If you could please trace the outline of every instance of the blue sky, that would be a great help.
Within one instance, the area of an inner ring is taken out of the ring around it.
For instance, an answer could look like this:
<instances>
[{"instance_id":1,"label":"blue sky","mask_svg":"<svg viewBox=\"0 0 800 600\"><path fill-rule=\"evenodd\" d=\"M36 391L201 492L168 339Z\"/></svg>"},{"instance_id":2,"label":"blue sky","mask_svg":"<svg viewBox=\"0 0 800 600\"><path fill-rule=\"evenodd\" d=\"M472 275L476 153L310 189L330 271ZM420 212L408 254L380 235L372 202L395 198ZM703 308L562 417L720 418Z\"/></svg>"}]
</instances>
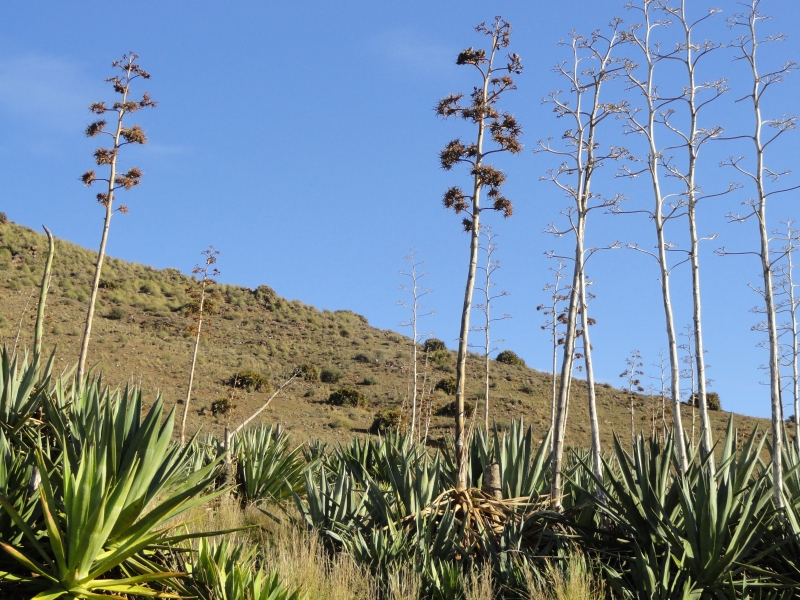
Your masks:
<instances>
[{"instance_id":1,"label":"blue sky","mask_svg":"<svg viewBox=\"0 0 800 600\"><path fill-rule=\"evenodd\" d=\"M431 107L447 93L472 90L473 73L453 63L459 50L482 43L471 28L499 13L514 25L511 49L521 55L526 70L500 106L516 115L524 128L525 154L499 160L508 175L506 194L515 204L516 214L507 221L490 214L503 266L494 280L510 294L496 305L514 318L496 325L496 335L534 367L548 371L549 347L536 306L546 300L547 250L569 252L571 242L541 233L568 201L538 178L556 163L531 151L539 138L559 137L564 127L540 101L551 90L563 87L549 67L568 58L556 42L573 28L586 33L603 26L615 15L635 21L618 0L562 0L557 3L507 2L249 2L29 3L7 3L0 26L0 168L3 190L0 207L12 220L35 228L45 222L57 236L96 249L103 212L77 178L90 167L95 141L83 137L90 102L112 98L104 82L111 61L132 49L153 78L139 89L150 91L160 106L136 116L151 140L147 147L126 149L123 166L138 165L145 173L141 187L123 195L131 213L113 217L108 253L125 259L189 272L209 243L220 249L221 280L252 287L267 283L281 295L323 308L355 310L377 327L396 329L405 315L397 305L404 256L412 245L427 262L428 307L437 311L420 327L455 345L469 244L456 217L441 207L440 198L447 186L466 183L464 171L442 172L437 151L451 138L472 133L458 123L437 121ZM757 243L755 226L727 224L725 217L753 192L746 189L700 207L700 233L717 233L719 238L704 245L701 257L708 372L726 409L767 416L769 395L758 367L767 359L751 328L758 318L748 311L759 300L746 284L759 282L755 259L713 256L714 248L750 249ZM625 356L636 347L649 367L665 344L655 265L634 251L618 250L592 259L594 344L598 380L620 385ZM702 79L729 78L732 90L715 105L706 122L722 124L730 134L751 129L747 107L735 101L746 93L746 73L725 49L705 65ZM652 248L654 236L646 219L595 214L590 224L589 243L634 242ZM790 40L765 52L766 65L800 57L800 10L790 0L768 0L763 7L777 17L762 31L783 30ZM710 149L701 166L701 182L709 191L737 178L716 166L723 157L750 151L733 142ZM642 185L613 179L611 167L596 183L603 194L625 193L630 208L650 205ZM768 102L768 112L777 115L797 111L798 73ZM689 271L677 270L674 293L679 327L690 321ZM732 38L723 17L736 8L732 0L716 0L725 13L710 20L703 34L722 43ZM772 154L775 168L793 168L798 137L790 135ZM800 218L796 192L775 200L772 226L787 217ZM642 141L620 138L619 123L611 123L604 143L623 143L637 151ZM681 242L684 225L678 224L671 239ZM688 0L698 16L708 5Z\"/></svg>"}]
</instances>

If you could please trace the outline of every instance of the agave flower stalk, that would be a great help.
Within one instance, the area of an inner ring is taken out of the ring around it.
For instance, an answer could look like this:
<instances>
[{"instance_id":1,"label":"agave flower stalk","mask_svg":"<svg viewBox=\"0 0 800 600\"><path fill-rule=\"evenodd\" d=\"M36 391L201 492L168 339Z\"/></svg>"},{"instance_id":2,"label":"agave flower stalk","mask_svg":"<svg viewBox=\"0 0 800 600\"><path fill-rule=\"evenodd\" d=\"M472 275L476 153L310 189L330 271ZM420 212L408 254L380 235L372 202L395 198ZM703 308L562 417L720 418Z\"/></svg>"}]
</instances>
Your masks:
<instances>
[{"instance_id":1,"label":"agave flower stalk","mask_svg":"<svg viewBox=\"0 0 800 600\"><path fill-rule=\"evenodd\" d=\"M90 124L86 129L86 136L94 138L100 135L109 135L113 142L110 148L99 148L95 151L94 156L97 166L108 167L108 178L98 177L93 169L82 174L81 180L87 187L97 182L104 182L107 186L105 192L98 193L96 198L105 211L104 222L87 312L85 327L81 345L77 374L79 385L83 381L90 337L111 219L115 210L124 214L128 211L125 205L114 208L115 192L120 189L128 190L140 184L142 173L138 168L132 167L125 173L118 172L118 161L120 149L129 144L144 145L147 141L144 131L139 125L125 126L124 119L127 115L147 107L155 107L156 103L146 91L139 100L130 100L131 84L138 78L149 79L150 75L135 62L139 55L131 53L123 55L121 60L112 62L112 68L121 70L120 74L107 79L120 98L109 107L103 102L91 103L90 110L95 115L113 114L116 119L116 123L112 131L106 131L107 120L100 119Z\"/></svg>"},{"instance_id":2,"label":"agave flower stalk","mask_svg":"<svg viewBox=\"0 0 800 600\"><path fill-rule=\"evenodd\" d=\"M641 13L644 23L632 26L622 39L635 48L643 61L644 74L640 76L638 63L630 59L625 60L625 76L630 90L639 94L644 103L644 109L628 109L625 114L626 122L626 134L644 136L647 146L646 167L638 171L624 165L620 175L635 178L646 172L651 182L654 206L652 210L639 210L623 211L630 213L644 213L653 220L656 237L656 252L640 248L637 244L628 244L628 248L638 251L655 259L659 269L662 300L669 353L670 379L670 396L672 408L675 445L682 471L688 471L688 463L681 409L680 370L680 361L671 292L671 277L674 266L669 265L668 254L675 246L666 238L667 224L685 214L685 203L662 189L662 179L664 155L658 145L659 114L670 109L678 98L659 95L657 69L661 63L667 63L674 58L678 50L662 51L661 46L653 41L657 30L669 26L671 21L658 19L654 13L659 8L659 4L650 0L642 0L636 4L630 3L628 7Z\"/></svg>"},{"instance_id":3,"label":"agave flower stalk","mask_svg":"<svg viewBox=\"0 0 800 600\"><path fill-rule=\"evenodd\" d=\"M189 312L195 319L197 325L194 329L195 339L186 397L181 420L181 444L185 444L185 435L186 421L193 387L193 383L204 317L204 312L213 312L213 305L208 301L207 294L208 288L217 282L212 278L218 276L220 272L212 265L216 264L219 251L212 246L200 253L205 257L204 265L196 265L193 271L194 276L203 275L199 282L188 291L195 302Z\"/></svg>"},{"instance_id":4,"label":"agave flower stalk","mask_svg":"<svg viewBox=\"0 0 800 600\"><path fill-rule=\"evenodd\" d=\"M586 248L585 241L588 215L598 208L609 209L617 205L621 199L619 195L609 198L604 198L592 190L592 179L596 170L609 160L615 160L627 155L627 150L612 145L609 150L601 150L597 132L605 120L623 111L626 105L600 101L603 84L616 76L620 68L615 62L613 54L620 41L618 30L622 20L615 19L611 22L609 35L596 31L589 39L573 31L569 41L560 41L561 45L570 47L572 58L571 63L560 63L552 70L568 82L572 99L561 98L561 92L552 92L545 102L552 104L556 116L569 120L569 127L562 136L567 148L562 149L551 146L551 138L539 140L536 152L542 152L555 156L562 162L557 169L549 171L542 179L551 182L573 202L564 213L569 222L569 227L562 231L553 223L544 231L558 237L571 232L575 240L572 277L566 318L562 361L553 437L553 476L551 490L551 501L556 509L560 509L563 486L563 460L570 389L578 330L577 324L579 314L588 309L581 294L585 283L585 264L588 257L601 248ZM599 447L592 447L596 478L602 478ZM596 415L594 391L590 390L588 397L590 415ZM592 429L599 429L599 423L592 421ZM591 438L599 443L599 433ZM607 248L619 247L617 241ZM592 350L587 343L583 352Z\"/></svg>"},{"instance_id":5,"label":"agave flower stalk","mask_svg":"<svg viewBox=\"0 0 800 600\"><path fill-rule=\"evenodd\" d=\"M507 178L501 171L486 163L487 156L498 152L521 153L522 147L519 139L523 131L514 116L497 110L496 103L503 93L516 88L511 75L522 73L522 65L518 54L509 54L505 65L497 67L498 54L510 44L511 25L498 16L488 28L484 23L476 27L476 31L487 36L491 42L490 50L468 48L459 54L455 64L472 66L479 74L479 85L474 88L468 104L461 104L464 94L451 94L440 101L436 108L437 115L443 118L459 117L473 124L477 130L474 143L465 143L459 138L448 143L440 154L441 166L448 171L458 164L469 164L471 179L471 194L465 194L461 187L453 186L445 192L443 200L444 207L467 215L462 222L464 229L470 236L469 261L461 317L456 370L456 404L455 431L458 468L456 480L456 490L465 490L468 484L465 415L466 363L470 325L470 314L477 270L481 211L488 209L500 212L507 218L513 214L513 204L502 195L501 188ZM484 188L488 188L487 196L491 204L485 207L481 206L481 194ZM486 150L487 134L495 145L494 149Z\"/></svg>"},{"instance_id":6,"label":"agave flower stalk","mask_svg":"<svg viewBox=\"0 0 800 600\"><path fill-rule=\"evenodd\" d=\"M757 35L758 25L769 17L759 11L760 0L751 0L746 4L747 10L730 18L729 26L746 31L732 44L738 51L737 59L743 61L749 68L751 79L751 91L747 97L752 102L753 134L743 137L752 141L755 154L755 166L749 168L745 167L742 157L728 159L725 163L753 182L756 193L756 197L742 203L748 208L745 214L729 214L729 220L740 223L753 219L757 222L759 237L759 249L755 253L759 258L763 284L759 292L763 299L769 346L770 399L772 418L772 455L773 499L776 508L780 511L784 508L783 461L783 435L784 431L779 349L780 343L777 324L773 273L777 260L772 257L767 217L768 199L774 195L797 189L800 185L784 188L774 185L789 170L781 171L767 167L765 161L767 147L783 134L796 128L797 116L787 115L771 119L765 118L762 113L765 94L782 81L787 74L798 67L796 63L788 61L779 69L765 73L760 70L757 58L759 48L766 43L785 40L785 35L778 33L762 38ZM721 254L727 253L723 247Z\"/></svg>"},{"instance_id":7,"label":"agave flower stalk","mask_svg":"<svg viewBox=\"0 0 800 600\"><path fill-rule=\"evenodd\" d=\"M50 282L52 266L55 249L53 236L48 228L43 226L48 238L48 252L46 262L40 287L40 291L34 337L34 363L38 365L40 362L42 344L45 310L47 296Z\"/></svg>"}]
</instances>

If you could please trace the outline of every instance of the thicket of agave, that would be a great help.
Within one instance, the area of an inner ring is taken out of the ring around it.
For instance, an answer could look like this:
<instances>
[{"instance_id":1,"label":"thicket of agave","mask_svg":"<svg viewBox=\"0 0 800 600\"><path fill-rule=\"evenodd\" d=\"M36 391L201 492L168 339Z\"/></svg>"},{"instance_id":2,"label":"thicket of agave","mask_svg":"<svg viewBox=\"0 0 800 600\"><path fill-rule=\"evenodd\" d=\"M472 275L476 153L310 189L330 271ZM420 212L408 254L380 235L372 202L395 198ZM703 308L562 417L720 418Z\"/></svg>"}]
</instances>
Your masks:
<instances>
[{"instance_id":1,"label":"thicket of agave","mask_svg":"<svg viewBox=\"0 0 800 600\"><path fill-rule=\"evenodd\" d=\"M67 596L77 598L179 597L176 591L206 598L240 598L256 600L286 600L299 597L283 589L275 575L265 571L251 551L233 558L229 546L201 542L196 553L190 541L221 532L186 533L180 515L231 490L216 485L224 455L206 451L197 440L183 447L173 439L174 410L165 416L160 396L148 410L143 410L141 391L133 387L112 391L103 386L101 378L87 375L82 381L51 377L52 363L45 365L12 355L4 348L0 353L0 505L0 597L51 599Z\"/></svg>"},{"instance_id":2,"label":"thicket of agave","mask_svg":"<svg viewBox=\"0 0 800 600\"><path fill-rule=\"evenodd\" d=\"M454 445L433 451L414 443L410 436L394 432L380 438L356 439L335 448L320 446L294 447L282 429L261 425L239 433L231 443L231 471L225 476L226 454L217 439L196 437L184 446L173 440L174 410L166 415L160 398L146 411L137 388L110 391L92 374L82 382L51 376L51 364L41 365L3 351L0 355L0 505L0 587L4 597L80 598L192 596L207 599L300 600L300 592L286 589L255 547L216 537L220 532L188 532L180 518L190 510L225 493L319 534L331 554L347 553L371 572L387 599L397 572L412 570L421 582L420 598L464 598L464 578L491 572L495 597L530 598L532 574L542 573L577 553L603 578L610 593L619 598L791 598L800 587L800 457L793 446L784 446L786 511L777 512L772 495L771 447L758 431L742 440L731 422L715 476L703 469L695 448L689 472L682 475L673 441L638 438L630 452L618 440L613 453L604 457L603 500L598 495L589 455L575 450L569 456L562 513L551 511L547 496L550 485L549 439L539 440L518 421L507 432L475 430L469 445L469 490L457 492ZM500 497L480 490L488 466L496 461L500 469Z\"/></svg>"}]
</instances>

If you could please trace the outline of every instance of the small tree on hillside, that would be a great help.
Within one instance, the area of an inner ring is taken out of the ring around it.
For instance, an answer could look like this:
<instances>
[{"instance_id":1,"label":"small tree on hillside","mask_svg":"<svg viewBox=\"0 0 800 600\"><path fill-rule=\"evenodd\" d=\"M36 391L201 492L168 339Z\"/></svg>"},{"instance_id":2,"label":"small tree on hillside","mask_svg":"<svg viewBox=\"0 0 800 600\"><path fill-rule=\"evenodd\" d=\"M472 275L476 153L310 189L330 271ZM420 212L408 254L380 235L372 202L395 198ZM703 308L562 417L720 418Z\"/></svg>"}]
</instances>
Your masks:
<instances>
[{"instance_id":1,"label":"small tree on hillside","mask_svg":"<svg viewBox=\"0 0 800 600\"><path fill-rule=\"evenodd\" d=\"M466 104L461 104L465 94L451 94L440 101L436 108L437 115L443 118L460 117L474 125L477 130L474 142L465 143L459 138L448 143L440 154L441 166L447 171L459 164L470 165L471 189L469 194L456 185L445 192L443 199L444 207L468 215L462 222L465 231L470 234L470 251L459 337L456 376L457 382L455 428L456 460L457 464L456 489L461 491L467 487L467 453L464 400L470 315L477 268L481 212L487 209L501 212L506 217L511 217L513 210L511 202L502 195L501 188L505 181L505 175L499 170L484 162L488 155L499 152L520 153L523 148L519 140L522 130L513 115L498 111L496 104L503 93L516 88L511 75L522 73L522 65L518 54L509 54L507 62L502 66L495 66L500 60L499 53L510 44L511 25L498 16L488 28L484 23L476 27L476 31L489 37L491 42L489 50L469 48L458 54L456 64L473 66L479 74L479 86L475 86ZM481 192L487 187L489 206L481 207ZM490 150L485 149L487 133L496 147Z\"/></svg>"},{"instance_id":2,"label":"small tree on hillside","mask_svg":"<svg viewBox=\"0 0 800 600\"><path fill-rule=\"evenodd\" d=\"M202 277L188 287L187 291L192 301L186 314L193 317L196 324L192 329L195 334L195 342L190 370L187 392L181 422L181 444L185 444L185 433L186 421L192 393L193 382L204 318L208 314L213 314L215 307L213 303L216 298L215 292L210 292L209 287L215 285L216 281L212 279L220 274L219 270L212 266L217 263L217 256L221 253L212 246L201 252L205 259L204 264L194 266L193 275Z\"/></svg>"},{"instance_id":3,"label":"small tree on hillside","mask_svg":"<svg viewBox=\"0 0 800 600\"><path fill-rule=\"evenodd\" d=\"M492 295L491 290L496 284L491 281L493 273L500 268L500 261L493 258L493 254L497 249L497 245L493 240L497 237L489 226L483 226L481 234L485 239L485 244L483 248L485 255L485 266L479 267L485 274L483 288L477 288L484 295L484 302L474 305L484 316L484 325L472 327L472 331L484 331L484 343L482 347L484 354L484 422L485 430L489 432L489 405L490 383L490 356L497 348L491 345L496 342L504 342L502 339L491 340L490 329L491 323L512 318L508 313L500 317L492 318L491 313L492 302L497 299L508 295L507 291L502 291L498 294Z\"/></svg>"},{"instance_id":4,"label":"small tree on hillside","mask_svg":"<svg viewBox=\"0 0 800 600\"><path fill-rule=\"evenodd\" d=\"M124 118L128 115L144 108L157 106L146 91L139 100L131 100L131 84L138 78L149 79L150 75L135 62L139 55L127 53L118 61L112 62L112 68L117 69L121 72L107 79L119 97L109 108L104 102L91 103L90 112L96 115L112 114L116 121L110 131L106 130L107 121L101 118L86 127L86 137L109 136L112 141L111 146L98 148L94 154L96 164L101 167L108 167L108 177L98 177L93 169L82 174L81 179L86 186L90 186L99 181L106 184L105 191L97 194L97 201L104 207L105 215L99 251L92 285L78 364L77 378L79 382L83 381L89 343L111 218L115 210L124 214L128 210L124 204L114 209L115 192L120 189L128 190L140 183L143 172L133 166L124 173L118 173L118 164L119 152L122 147L131 144L145 145L147 139L143 130L137 123L127 128L124 123Z\"/></svg>"}]
</instances>

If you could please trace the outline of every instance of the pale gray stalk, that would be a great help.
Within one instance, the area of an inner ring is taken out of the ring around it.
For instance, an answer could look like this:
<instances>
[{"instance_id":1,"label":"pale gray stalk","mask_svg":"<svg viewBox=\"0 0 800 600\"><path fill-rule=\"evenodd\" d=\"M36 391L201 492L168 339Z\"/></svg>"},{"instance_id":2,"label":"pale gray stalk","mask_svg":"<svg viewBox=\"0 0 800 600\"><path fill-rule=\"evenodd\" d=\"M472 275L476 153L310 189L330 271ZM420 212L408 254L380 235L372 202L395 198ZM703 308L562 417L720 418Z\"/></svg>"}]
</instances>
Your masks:
<instances>
[{"instance_id":1,"label":"pale gray stalk","mask_svg":"<svg viewBox=\"0 0 800 600\"><path fill-rule=\"evenodd\" d=\"M482 227L481 235L487 239L484 249L486 262L484 267L478 267L483 270L485 275L483 288L478 289L483 292L484 302L474 306L484 314L484 325L471 328L474 331L482 331L484 335L484 343L482 348L484 352L484 421L485 431L489 432L489 405L490 383L490 355L496 348L492 347L492 343L505 341L501 339L492 340L490 332L491 322L512 318L507 313L498 318L492 318L491 313L492 301L508 295L508 292L503 291L496 295L491 295L491 288L496 285L492 280L492 276L500 267L500 262L492 257L497 249L497 245L493 240L498 236L488 227Z\"/></svg>"},{"instance_id":2,"label":"pale gray stalk","mask_svg":"<svg viewBox=\"0 0 800 600\"><path fill-rule=\"evenodd\" d=\"M769 363L771 412L773 501L782 519L784 506L783 485L783 409L782 405L779 348L773 280L773 269L775 265L771 255L767 215L767 201L770 196L792 190L798 187L767 190L768 181L774 183L789 171L776 171L765 166L765 152L768 146L785 132L796 128L796 116L783 116L777 119L764 119L761 114L764 95L773 84L781 83L786 74L798 67L794 62L787 62L778 70L761 74L757 60L757 51L763 43L785 40L784 34L774 34L762 39L757 38L757 25L768 17L759 12L760 0L751 0L747 4L747 11L735 15L728 21L731 27L743 28L747 31L732 44L740 51L736 59L745 61L750 70L752 90L746 97L751 100L754 120L753 135L741 136L752 140L755 156L755 168L750 170L742 166L742 157L728 159L725 164L731 166L754 183L757 197L742 203L748 206L749 213L744 215L728 215L732 221L743 222L755 216L759 233L759 250L757 254L760 262L763 284L761 294L763 298L769 344ZM772 130L765 136L764 125ZM727 254L724 248L719 253Z\"/></svg>"},{"instance_id":3,"label":"pale gray stalk","mask_svg":"<svg viewBox=\"0 0 800 600\"><path fill-rule=\"evenodd\" d=\"M407 309L411 312L411 317L399 325L412 328L411 347L411 384L410 388L411 416L410 434L413 440L416 433L419 438L418 407L418 345L421 337L426 337L430 334L418 334L418 320L423 317L431 315L434 311L420 314L420 310L424 308L419 302L421 298L431 293L431 289L424 288L419 285L419 280L428 274L417 269L426 261L416 261L417 251L410 247L409 254L403 258L411 264L410 271L399 271L400 275L411 279L411 285L402 284L399 289L410 294L412 298L411 304L403 300L398 301L397 305Z\"/></svg>"},{"instance_id":4,"label":"pale gray stalk","mask_svg":"<svg viewBox=\"0 0 800 600\"><path fill-rule=\"evenodd\" d=\"M543 310L548 319L542 329L549 329L551 337L552 347L551 392L550 429L553 432L556 415L557 385L557 366L558 348L560 344L558 328L560 314L560 304L569 297L562 294L565 290L560 283L565 277L563 270L567 264L560 259L556 268L550 267L549 269L553 274L554 282L545 286L542 290L550 292L550 306L541 305L537 306L537 310ZM550 453L553 449L554 437L551 432L550 439Z\"/></svg>"},{"instance_id":5,"label":"pale gray stalk","mask_svg":"<svg viewBox=\"0 0 800 600\"><path fill-rule=\"evenodd\" d=\"M670 149L684 149L686 153L686 165L684 171L673 163L661 160L668 174L682 182L690 240L688 255L691 268L694 337L697 380L697 401L701 424L700 439L701 454L709 473L713 476L716 471L710 422L708 414L706 394L706 372L702 317L699 251L699 241L716 237L700 238L697 231L697 207L700 201L706 198L720 196L737 188L733 184L724 192L703 196L697 181L698 158L701 148L711 140L718 139L722 132L722 127L703 128L699 123L699 113L728 90L726 80L705 81L697 84L697 67L702 58L722 46L708 40L698 43L693 40L695 28L720 10L711 8L703 17L690 22L686 9L686 0L682 0L674 7L666 0L659 0L659 8L675 21L682 34L682 41L677 44L674 58L685 71L685 82L680 96L675 98L686 105L686 114L682 116L687 124L686 130L682 130L670 120L673 110L665 111L661 116L663 125L679 139L679 143ZM711 98L700 98L700 94L707 91L712 93Z\"/></svg>"},{"instance_id":6,"label":"pale gray stalk","mask_svg":"<svg viewBox=\"0 0 800 600\"><path fill-rule=\"evenodd\" d=\"M596 136L598 126L608 117L621 111L624 106L601 102L601 89L604 82L613 77L618 69L611 54L619 42L618 29L621 21L616 19L611 22L611 35L605 36L598 31L589 39L572 32L570 42L559 42L572 48L572 64L562 63L555 66L554 71L569 82L572 101L562 100L559 92L552 93L545 101L553 104L557 116L570 120L571 126L562 137L566 142L566 149L561 150L551 147L550 140L540 140L538 152L545 152L558 157L563 161L558 169L549 171L544 179L552 182L575 203L564 213L571 224L567 231L560 231L553 223L545 231L559 237L570 231L574 234L575 243L573 271L568 310L554 431L552 458L551 502L556 511L562 508L563 477L562 470L570 387L575 351L576 325L581 302L580 291L583 285L584 276L586 219L591 210L602 207L610 207L618 203L619 198L591 203L600 197L590 191L593 172L607 159L616 159L625 155L625 150L612 146L607 154L600 152ZM589 403L593 400L595 394L589 393ZM599 448L592 448L593 453L601 452ZM563 178L569 178L571 183L564 183ZM584 61L591 62L592 66L584 65Z\"/></svg>"},{"instance_id":7,"label":"pale gray stalk","mask_svg":"<svg viewBox=\"0 0 800 600\"><path fill-rule=\"evenodd\" d=\"M652 187L654 206L652 211L630 211L646 213L653 220L656 236L656 253L646 251L631 243L628 247L642 252L656 259L659 268L662 302L664 313L670 364L670 394L673 416L672 425L679 463L684 474L688 469L688 463L681 409L680 374L678 347L671 296L670 278L673 267L669 266L667 252L674 246L666 239L665 228L669 221L681 216L678 211L684 206L679 202L672 204L666 202L672 195L664 195L661 188L661 166L663 155L656 142L658 116L677 98L661 98L656 81L656 68L662 61L673 58L677 50L663 54L658 43L652 41L657 28L669 26L669 21L656 20L652 12L658 8L657 0L639 0L637 4L629 3L628 8L642 12L644 23L640 26L633 26L625 36L625 40L636 48L642 56L646 74L643 79L637 76L637 64L629 61L626 65L628 88L639 93L645 103L643 119L638 118L638 111L630 110L627 114L628 133L645 136L648 149L646 170L649 176ZM632 171L624 169L625 176L636 177L644 171Z\"/></svg>"},{"instance_id":8,"label":"pale gray stalk","mask_svg":"<svg viewBox=\"0 0 800 600\"><path fill-rule=\"evenodd\" d=\"M45 316L45 308L51 276L51 272L55 249L53 236L48 228L43 226L48 238L48 252L46 262L40 287L40 292L37 310L37 314L34 337L34 364L39 365L41 356L43 331Z\"/></svg>"}]
</instances>

